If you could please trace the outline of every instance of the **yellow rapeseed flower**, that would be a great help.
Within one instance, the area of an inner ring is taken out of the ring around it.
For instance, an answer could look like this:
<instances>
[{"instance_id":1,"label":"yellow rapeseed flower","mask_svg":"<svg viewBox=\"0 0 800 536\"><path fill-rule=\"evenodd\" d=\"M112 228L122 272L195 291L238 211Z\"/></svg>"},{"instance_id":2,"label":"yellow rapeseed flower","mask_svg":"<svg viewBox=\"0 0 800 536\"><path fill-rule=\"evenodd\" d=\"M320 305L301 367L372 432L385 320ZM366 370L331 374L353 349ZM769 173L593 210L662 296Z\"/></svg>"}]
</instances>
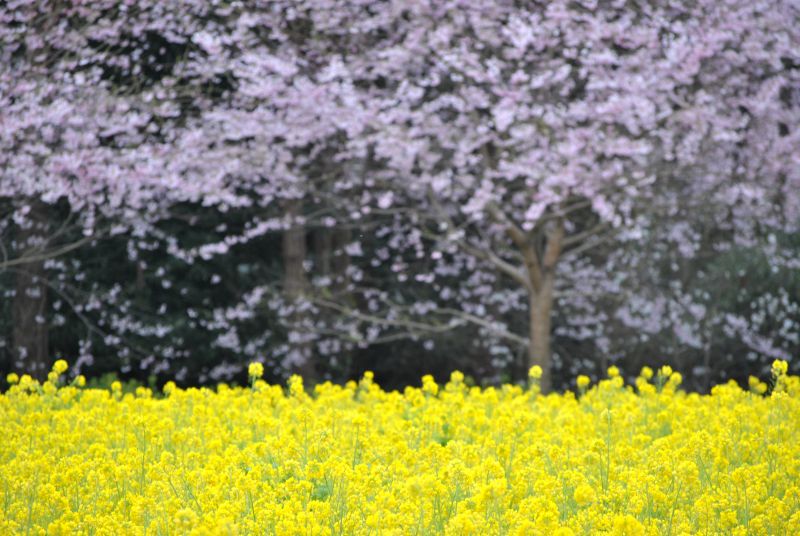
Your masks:
<instances>
[{"instance_id":1,"label":"yellow rapeseed flower","mask_svg":"<svg viewBox=\"0 0 800 536\"><path fill-rule=\"evenodd\" d=\"M248 374L250 378L258 379L263 377L264 372L264 368L262 363L258 362L251 362L248 367Z\"/></svg>"},{"instance_id":2,"label":"yellow rapeseed flower","mask_svg":"<svg viewBox=\"0 0 800 536\"><path fill-rule=\"evenodd\" d=\"M195 513L191 509L187 508L183 508L176 513L175 518L175 527L183 532L187 532L191 530L195 523L197 517Z\"/></svg>"},{"instance_id":3,"label":"yellow rapeseed flower","mask_svg":"<svg viewBox=\"0 0 800 536\"><path fill-rule=\"evenodd\" d=\"M439 386L435 381L432 375L424 375L422 378L422 391L430 395L437 395L439 390Z\"/></svg>"},{"instance_id":4,"label":"yellow rapeseed flower","mask_svg":"<svg viewBox=\"0 0 800 536\"><path fill-rule=\"evenodd\" d=\"M383 390L370 375L342 386L325 381L306 393L301 376L290 377L287 389L256 378L251 387L181 388L168 381L161 395L143 387L123 396L121 382L113 382L111 391L76 388L80 381L39 383L26 374L0 394L0 409L6 428L0 447L0 481L4 483L0 512L0 534L148 533L155 534L353 534L512 534L800 534L800 492L797 461L800 453L800 380L779 367L780 378L768 396L757 396L733 382L713 387L710 394L687 394L679 389L677 372L661 369L655 386L641 374L632 390L620 375L591 384L584 375L575 382L582 392L539 396L536 381L529 390L516 385L468 388L456 372L441 389L431 375L401 392ZM750 381L757 391L766 383Z\"/></svg>"},{"instance_id":5,"label":"yellow rapeseed flower","mask_svg":"<svg viewBox=\"0 0 800 536\"><path fill-rule=\"evenodd\" d=\"M772 375L777 378L783 376L785 376L788 372L788 362L784 360L775 360L772 365Z\"/></svg>"},{"instance_id":6,"label":"yellow rapeseed flower","mask_svg":"<svg viewBox=\"0 0 800 536\"><path fill-rule=\"evenodd\" d=\"M645 527L634 517L628 514L624 515L615 515L613 522L612 531L611 533L616 536L645 536Z\"/></svg>"},{"instance_id":7,"label":"yellow rapeseed flower","mask_svg":"<svg viewBox=\"0 0 800 536\"><path fill-rule=\"evenodd\" d=\"M579 506L584 506L594 501L596 496L595 492L592 487L586 484L581 484L575 489L574 494L574 498L576 502Z\"/></svg>"}]
</instances>

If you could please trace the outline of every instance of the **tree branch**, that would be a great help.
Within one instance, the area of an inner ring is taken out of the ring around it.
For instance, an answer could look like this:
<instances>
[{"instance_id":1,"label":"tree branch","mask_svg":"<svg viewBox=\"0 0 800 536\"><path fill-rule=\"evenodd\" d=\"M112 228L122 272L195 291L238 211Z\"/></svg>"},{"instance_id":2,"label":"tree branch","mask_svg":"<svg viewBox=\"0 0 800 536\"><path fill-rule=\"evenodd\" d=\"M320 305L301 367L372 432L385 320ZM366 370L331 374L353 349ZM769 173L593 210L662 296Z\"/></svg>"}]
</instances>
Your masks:
<instances>
[{"instance_id":1,"label":"tree branch","mask_svg":"<svg viewBox=\"0 0 800 536\"><path fill-rule=\"evenodd\" d=\"M548 235L547 243L542 262L543 264L544 271L548 273L552 271L558 261L561 253L565 231L564 222L561 218L557 223L555 228L549 236Z\"/></svg>"},{"instance_id":2,"label":"tree branch","mask_svg":"<svg viewBox=\"0 0 800 536\"><path fill-rule=\"evenodd\" d=\"M316 298L311 298L314 303L334 310L354 319L374 324L403 328L410 331L406 334L400 334L386 335L377 339L368 341L371 343L397 340L424 333L434 334L446 332L461 326L466 322L486 329L495 335L501 338L522 346L528 346L528 339L512 333L507 330L488 320L461 310L450 308L437 308L428 314L450 317L451 321L444 324L438 324L431 322L418 322L411 320L391 320L377 316L363 313L349 308L332 301Z\"/></svg>"},{"instance_id":3,"label":"tree branch","mask_svg":"<svg viewBox=\"0 0 800 536\"><path fill-rule=\"evenodd\" d=\"M91 235L74 242L49 251L32 255L24 255L21 257L0 262L0 270L4 270L9 268L34 262L45 261L62 255L68 253L81 247L87 243L98 239L98 235Z\"/></svg>"},{"instance_id":4,"label":"tree branch","mask_svg":"<svg viewBox=\"0 0 800 536\"><path fill-rule=\"evenodd\" d=\"M528 274L528 278L530 283L525 287L537 292L542 288L542 274L539 259L534 248L530 242L525 232L514 223L494 204L490 203L487 207L490 215L497 221L504 226L506 232L515 244L522 254Z\"/></svg>"},{"instance_id":5,"label":"tree branch","mask_svg":"<svg viewBox=\"0 0 800 536\"><path fill-rule=\"evenodd\" d=\"M564 254L565 256L570 255L576 255L582 253L602 244L606 243L611 238L612 234L605 234L607 235L600 236L594 240L587 241L580 245L574 248L567 250Z\"/></svg>"},{"instance_id":6,"label":"tree branch","mask_svg":"<svg viewBox=\"0 0 800 536\"><path fill-rule=\"evenodd\" d=\"M525 347L529 344L528 338L522 337L497 326L493 323L487 320L466 312L450 308L442 308L435 311L436 313L447 314L460 318L470 323L478 325L487 329L493 333L503 338Z\"/></svg>"},{"instance_id":7,"label":"tree branch","mask_svg":"<svg viewBox=\"0 0 800 536\"><path fill-rule=\"evenodd\" d=\"M502 258L489 248L483 249L472 245L464 238L451 234L449 239L452 240L469 254L482 259L492 264L499 270L530 291L532 289L530 279L527 277L523 268L515 266ZM429 191L428 194L430 201L438 215L438 219L444 222L447 226L448 231L452 232L456 228L452 220L447 214L438 202L433 193ZM446 238L429 235L431 238L439 240L446 240Z\"/></svg>"},{"instance_id":8,"label":"tree branch","mask_svg":"<svg viewBox=\"0 0 800 536\"><path fill-rule=\"evenodd\" d=\"M434 326L430 323L416 322L412 320L393 320L373 315L363 313L332 301L314 297L309 299L314 303L334 310L355 319L374 324L400 327L418 330L422 332L441 331L445 331L452 328L452 326L446 328Z\"/></svg>"},{"instance_id":9,"label":"tree branch","mask_svg":"<svg viewBox=\"0 0 800 536\"><path fill-rule=\"evenodd\" d=\"M597 235L608 227L608 222L603 221L599 223L591 228L577 234L568 236L564 239L562 244L565 249L575 244L582 242L586 239Z\"/></svg>"}]
</instances>

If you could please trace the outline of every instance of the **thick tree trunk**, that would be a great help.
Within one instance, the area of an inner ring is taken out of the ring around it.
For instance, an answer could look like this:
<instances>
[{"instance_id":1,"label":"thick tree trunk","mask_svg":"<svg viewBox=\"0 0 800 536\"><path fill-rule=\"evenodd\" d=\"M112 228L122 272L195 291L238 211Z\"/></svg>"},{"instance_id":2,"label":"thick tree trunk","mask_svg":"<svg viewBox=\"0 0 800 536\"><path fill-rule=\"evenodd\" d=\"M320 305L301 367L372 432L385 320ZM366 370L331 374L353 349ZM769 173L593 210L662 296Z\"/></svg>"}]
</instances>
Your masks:
<instances>
[{"instance_id":1,"label":"thick tree trunk","mask_svg":"<svg viewBox=\"0 0 800 536\"><path fill-rule=\"evenodd\" d=\"M551 316L553 304L556 268L564 246L566 230L564 219L560 216L549 222L543 222L542 226L532 232L527 232L517 225L496 205L490 204L486 206L490 214L499 224L503 225L507 234L522 256L523 265L518 267L505 261L492 252L485 252L471 247L467 248L469 252L484 258L492 263L500 270L525 287L529 300L529 335L527 353L527 364L529 368L537 365L542 368L541 386L543 393L552 390ZM544 241L543 251L536 246Z\"/></svg>"},{"instance_id":2,"label":"thick tree trunk","mask_svg":"<svg viewBox=\"0 0 800 536\"><path fill-rule=\"evenodd\" d=\"M329 283L324 291L327 298L340 304L355 305L352 293L348 290L347 277L347 271L350 264L350 260L345 248L352 239L351 230L344 228L336 227L329 229L318 229L314 231L313 236L315 267L315 275L323 276L329 278ZM351 373L353 358L352 352L343 348L336 354L336 359L323 364L330 367L325 370L343 379L348 379ZM322 319L329 327L336 325L337 317L340 313L332 310L322 310Z\"/></svg>"},{"instance_id":3,"label":"thick tree trunk","mask_svg":"<svg viewBox=\"0 0 800 536\"><path fill-rule=\"evenodd\" d=\"M333 253L333 231L325 228L314 230L313 237L315 274L322 276L331 276L331 261Z\"/></svg>"},{"instance_id":4,"label":"thick tree trunk","mask_svg":"<svg viewBox=\"0 0 800 536\"><path fill-rule=\"evenodd\" d=\"M560 257L565 233L563 221L559 219L553 228L547 233L546 244L541 259L530 244L523 251L528 261L526 265L530 279L529 290L529 345L528 352L529 366L539 365L542 369L541 388L543 393L549 392L552 388L551 314L553 306L556 266Z\"/></svg>"},{"instance_id":5,"label":"thick tree trunk","mask_svg":"<svg viewBox=\"0 0 800 536\"><path fill-rule=\"evenodd\" d=\"M323 229L315 229L312 235L313 239L314 273L319 276L325 276L331 279L329 290L338 301L346 291L346 273L350 263L345 248L352 239L351 230L341 228Z\"/></svg>"},{"instance_id":6,"label":"thick tree trunk","mask_svg":"<svg viewBox=\"0 0 800 536\"><path fill-rule=\"evenodd\" d=\"M537 293L530 293L529 304L529 326L528 367L538 366L542 368L541 386L542 392L549 392L552 388L551 320L552 307L553 303L552 294L552 285L548 284Z\"/></svg>"},{"instance_id":7,"label":"thick tree trunk","mask_svg":"<svg viewBox=\"0 0 800 536\"><path fill-rule=\"evenodd\" d=\"M309 284L306 276L304 264L307 256L306 239L306 233L304 227L299 224L293 224L293 226L285 231L283 237L282 247L284 266L284 288L287 297L293 299L299 298L307 291ZM290 208L287 212L287 216L291 215Z\"/></svg>"},{"instance_id":8,"label":"thick tree trunk","mask_svg":"<svg viewBox=\"0 0 800 536\"><path fill-rule=\"evenodd\" d=\"M302 200L291 200L286 203L284 211L289 226L284 232L282 242L282 248L284 272L284 293L288 302L296 302L306 295L310 286L306 273L305 262L307 258L306 228L298 219L302 214ZM317 376L311 345L302 339L304 333L300 330L295 333L301 340L290 341L293 358L291 359L293 372L300 374L309 382L313 383ZM295 309L289 319L290 323L296 329L304 324L304 313Z\"/></svg>"},{"instance_id":9,"label":"thick tree trunk","mask_svg":"<svg viewBox=\"0 0 800 536\"><path fill-rule=\"evenodd\" d=\"M27 216L27 222L22 226L17 228L15 235L15 251L18 258L32 257L31 261L20 265L16 269L15 293L12 305L12 317L13 321L12 338L14 354L14 366L22 372L27 373L42 380L48 372L49 360L49 344L47 314L48 298L44 260L32 258L41 250L47 234L47 219L46 208L41 203L35 202Z\"/></svg>"},{"instance_id":10,"label":"thick tree trunk","mask_svg":"<svg viewBox=\"0 0 800 536\"><path fill-rule=\"evenodd\" d=\"M352 234L350 229L342 228L335 228L332 234L332 243L333 255L331 261L331 272L333 279L334 291L349 303L352 302L352 296L347 290L347 271L350 265L350 258L345 249L352 239Z\"/></svg>"}]
</instances>

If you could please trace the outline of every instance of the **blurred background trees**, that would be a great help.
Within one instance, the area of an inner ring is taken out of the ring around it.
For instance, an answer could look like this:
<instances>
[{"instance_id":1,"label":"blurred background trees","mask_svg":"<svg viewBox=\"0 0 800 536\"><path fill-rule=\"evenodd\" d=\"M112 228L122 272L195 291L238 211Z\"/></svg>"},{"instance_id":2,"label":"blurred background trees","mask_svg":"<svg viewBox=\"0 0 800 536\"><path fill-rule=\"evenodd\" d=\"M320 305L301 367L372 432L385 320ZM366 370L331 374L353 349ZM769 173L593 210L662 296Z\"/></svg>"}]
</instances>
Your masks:
<instances>
[{"instance_id":1,"label":"blurred background trees","mask_svg":"<svg viewBox=\"0 0 800 536\"><path fill-rule=\"evenodd\" d=\"M544 367L543 385L565 388L579 372L598 376L613 363L632 376L645 364L671 363L694 390L764 372L774 357L796 366L800 342L800 16L792 2L630 6L611 2L336 2L327 0L213 3L144 1L131 5L110 0L88 4L22 2L0 8L0 349L0 369L43 374L58 355L86 375L117 371L127 377L196 384L244 380L247 361L262 360L273 381L297 371L311 381L349 379L369 368L389 388L416 381L423 372L443 376L457 367L480 381L522 380L533 363Z\"/></svg>"}]
</instances>

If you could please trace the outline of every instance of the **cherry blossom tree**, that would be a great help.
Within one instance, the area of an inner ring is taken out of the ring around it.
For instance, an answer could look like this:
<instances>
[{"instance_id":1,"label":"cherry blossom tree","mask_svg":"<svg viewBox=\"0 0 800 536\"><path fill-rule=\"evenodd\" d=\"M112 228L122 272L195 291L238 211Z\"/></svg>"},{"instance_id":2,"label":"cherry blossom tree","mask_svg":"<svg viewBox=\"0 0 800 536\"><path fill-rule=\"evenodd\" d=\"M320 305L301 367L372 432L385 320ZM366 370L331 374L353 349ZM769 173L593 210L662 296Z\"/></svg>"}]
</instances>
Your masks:
<instances>
[{"instance_id":1,"label":"cherry blossom tree","mask_svg":"<svg viewBox=\"0 0 800 536\"><path fill-rule=\"evenodd\" d=\"M790 270L796 261L770 236L795 232L800 221L800 94L800 17L792 1L660 3L583 0L539 2L441 0L376 2L321 0L209 3L186 1L17 3L0 8L0 237L4 246L0 269L14 273L15 346L37 355L26 369L46 360L47 292L63 293L69 255L100 251L104 240L122 239L136 273L170 274L159 262L209 273L265 237L280 236L280 276L264 269L271 257L237 263L236 298L203 316L194 305L185 307L186 323L217 333L215 348L250 358L266 351L277 368L316 377L323 368L320 355L333 360L357 348L404 338L423 341L426 349L438 335L474 325L479 343L503 364L524 348L524 367L541 366L545 389L551 385L553 365L570 357L552 339L592 342L591 354L614 357L625 351L610 339L626 331L671 332L680 345L707 348L722 325L762 353L787 351L756 317L712 307L689 277L707 258L744 247L765 252L772 262ZM127 313L117 316L119 292L112 288L90 292L76 308L107 309L109 324L124 332L163 333L168 326L144 324ZM215 223L208 233L188 233L179 221L196 230L200 213ZM162 360L145 351L147 367L161 367ZM230 377L240 365L230 364L215 379ZM266 332L282 331L283 339L267 341ZM254 328L266 315L277 325Z\"/></svg>"},{"instance_id":2,"label":"cherry blossom tree","mask_svg":"<svg viewBox=\"0 0 800 536\"><path fill-rule=\"evenodd\" d=\"M452 246L486 268L515 282L528 297L528 364L543 367L543 385L549 385L551 316L559 287L568 295L586 275L580 264L586 251L609 241L630 250L662 234L652 226L668 223L666 240L691 257L702 244L698 229L709 219L718 230L715 247L756 242L766 228L795 230L800 219L800 176L797 164L798 120L798 11L791 3L711 2L676 4L565 1L520 6L514 3L423 2L392 6L383 22L387 38L350 67L371 82L364 98L378 109L369 125L368 145L378 176L396 195L379 198L384 207L398 201L412 208L427 236L438 243L431 255ZM620 284L606 265L600 284L613 292ZM691 331L678 327L678 336L689 341Z\"/></svg>"},{"instance_id":3,"label":"cherry blossom tree","mask_svg":"<svg viewBox=\"0 0 800 536\"><path fill-rule=\"evenodd\" d=\"M0 272L10 272L17 281L11 296L14 301L14 349L16 366L38 375L45 373L50 360L47 340L48 296L60 292L57 270L51 263L78 250L95 247L99 239L129 233L134 244L174 203L197 197L193 184L174 182L177 177L165 175L164 156L169 150L170 127L179 111L175 94L176 54L185 53L191 36L209 16L185 17L195 8L188 2L166 12L155 2L130 5L116 2L97 2L89 5L73 2L39 3L17 2L0 7L0 205L0 236L3 245Z\"/></svg>"}]
</instances>

